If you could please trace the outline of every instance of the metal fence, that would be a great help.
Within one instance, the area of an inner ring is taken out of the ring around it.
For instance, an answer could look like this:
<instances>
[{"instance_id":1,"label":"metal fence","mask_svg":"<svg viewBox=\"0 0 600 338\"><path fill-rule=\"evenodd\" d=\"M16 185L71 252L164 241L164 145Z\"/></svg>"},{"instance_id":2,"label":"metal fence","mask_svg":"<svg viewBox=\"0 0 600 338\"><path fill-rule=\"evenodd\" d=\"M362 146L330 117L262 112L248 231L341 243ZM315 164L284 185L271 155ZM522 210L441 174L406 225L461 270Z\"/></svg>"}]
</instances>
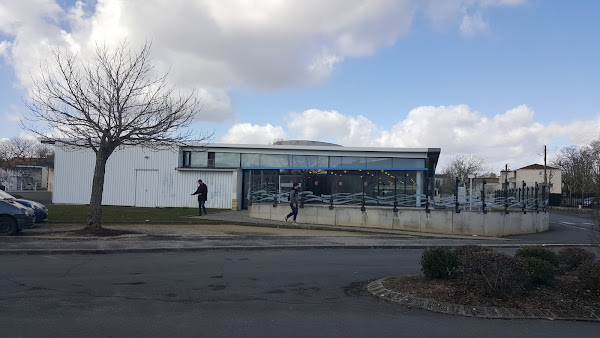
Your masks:
<instances>
[{"instance_id":1,"label":"metal fence","mask_svg":"<svg viewBox=\"0 0 600 338\"><path fill-rule=\"evenodd\" d=\"M587 193L583 194L565 194L554 196L552 196L554 201L553 205L570 208L597 208L599 199L597 194Z\"/></svg>"},{"instance_id":2,"label":"metal fence","mask_svg":"<svg viewBox=\"0 0 600 338\"><path fill-rule=\"evenodd\" d=\"M458 214L463 210L486 211L522 212L533 211L537 212L546 211L549 205L549 198L545 184L536 184L532 187L527 187L524 181L521 189L508 189L508 182L505 182L505 189L496 191L486 197L486 180L482 182L482 188L477 195L459 195L459 180L456 178L456 194L441 198L433 198L428 194L393 194L386 196L369 196L364 193L346 193L315 195L310 191L299 191L299 207L310 204L328 204L332 208L337 205L358 205L363 211L368 206L388 206L393 207L392 211L397 211L397 207L409 207L424 208L428 213L430 209L454 209ZM262 189L252 192L251 203L271 203L275 206L279 204L287 204L289 192L280 192L273 190ZM427 179L425 192L430 192L429 181Z\"/></svg>"}]
</instances>

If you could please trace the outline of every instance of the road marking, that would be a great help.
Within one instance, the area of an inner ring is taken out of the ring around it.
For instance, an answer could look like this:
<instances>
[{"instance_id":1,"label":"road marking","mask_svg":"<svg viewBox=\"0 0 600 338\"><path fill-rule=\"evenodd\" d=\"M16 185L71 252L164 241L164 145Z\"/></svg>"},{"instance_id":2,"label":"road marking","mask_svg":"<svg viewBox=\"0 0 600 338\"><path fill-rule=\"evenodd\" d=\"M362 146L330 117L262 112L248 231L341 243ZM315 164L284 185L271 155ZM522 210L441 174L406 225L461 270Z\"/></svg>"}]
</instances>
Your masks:
<instances>
[{"instance_id":1,"label":"road marking","mask_svg":"<svg viewBox=\"0 0 600 338\"><path fill-rule=\"evenodd\" d=\"M576 223L566 222L560 222L557 224L560 224L569 227L576 228L582 230L590 231L592 230L585 227L576 225Z\"/></svg>"}]
</instances>

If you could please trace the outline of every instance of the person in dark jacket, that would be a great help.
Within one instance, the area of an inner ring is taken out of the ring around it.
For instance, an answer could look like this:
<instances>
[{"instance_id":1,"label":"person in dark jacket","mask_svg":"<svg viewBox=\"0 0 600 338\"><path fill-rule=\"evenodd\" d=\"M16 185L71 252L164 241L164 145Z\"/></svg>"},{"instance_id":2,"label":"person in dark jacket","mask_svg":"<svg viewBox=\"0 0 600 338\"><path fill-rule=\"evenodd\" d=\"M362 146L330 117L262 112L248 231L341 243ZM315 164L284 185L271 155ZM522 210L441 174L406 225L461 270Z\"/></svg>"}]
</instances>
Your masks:
<instances>
[{"instance_id":1,"label":"person in dark jacket","mask_svg":"<svg viewBox=\"0 0 600 338\"><path fill-rule=\"evenodd\" d=\"M205 202L207 201L207 187L203 182L202 180L198 180L198 186L197 190L191 195L198 195L199 212L199 216L202 216L202 211L203 209L206 215L207 213L205 206Z\"/></svg>"},{"instance_id":2,"label":"person in dark jacket","mask_svg":"<svg viewBox=\"0 0 600 338\"><path fill-rule=\"evenodd\" d=\"M292 210L284 219L287 223L290 217L293 216L293 223L296 223L296 220L298 212L298 192L299 184L297 183L293 183L293 186L289 194L289 200L290 206Z\"/></svg>"}]
</instances>

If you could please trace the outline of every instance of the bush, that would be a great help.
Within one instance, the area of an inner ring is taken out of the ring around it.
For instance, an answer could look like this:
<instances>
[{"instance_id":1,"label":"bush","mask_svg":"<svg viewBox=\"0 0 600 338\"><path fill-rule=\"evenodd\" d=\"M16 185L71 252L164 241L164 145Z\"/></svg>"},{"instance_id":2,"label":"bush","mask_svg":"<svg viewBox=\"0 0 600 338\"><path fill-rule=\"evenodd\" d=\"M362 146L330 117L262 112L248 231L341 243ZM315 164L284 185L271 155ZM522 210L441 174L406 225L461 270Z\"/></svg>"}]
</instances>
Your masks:
<instances>
[{"instance_id":1,"label":"bush","mask_svg":"<svg viewBox=\"0 0 600 338\"><path fill-rule=\"evenodd\" d=\"M426 249L423 254L421 260L421 269L426 277L430 279L448 279L453 277L458 266L458 260L455 254L444 248L433 248L431 249Z\"/></svg>"},{"instance_id":2,"label":"bush","mask_svg":"<svg viewBox=\"0 0 600 338\"><path fill-rule=\"evenodd\" d=\"M520 289L524 288L529 279L527 265L522 261L508 255L490 250L483 250L478 254L472 256L468 262L470 270L481 275L487 288L494 293L498 294L505 291Z\"/></svg>"},{"instance_id":3,"label":"bush","mask_svg":"<svg viewBox=\"0 0 600 338\"><path fill-rule=\"evenodd\" d=\"M481 254L483 252L491 252L492 249L483 246L471 245L463 245L455 248L453 252L457 256L459 263L459 272L465 274L475 273L479 273L472 263L474 257Z\"/></svg>"},{"instance_id":4,"label":"bush","mask_svg":"<svg viewBox=\"0 0 600 338\"><path fill-rule=\"evenodd\" d=\"M557 255L552 251L546 248L539 246L534 247L529 247L521 248L516 251L515 256L521 258L527 258L527 257L540 259L549 263L556 268L560 267L559 266L559 261Z\"/></svg>"},{"instance_id":5,"label":"bush","mask_svg":"<svg viewBox=\"0 0 600 338\"><path fill-rule=\"evenodd\" d=\"M529 280L530 284L537 285L550 285L554 284L555 280L555 276L557 272L557 268L547 261L532 257L526 257L522 258L518 258L525 263L527 267Z\"/></svg>"},{"instance_id":6,"label":"bush","mask_svg":"<svg viewBox=\"0 0 600 338\"><path fill-rule=\"evenodd\" d=\"M600 292L600 262L593 260L589 260L584 262L577 268L576 273L581 283L582 287L590 290L596 292Z\"/></svg>"},{"instance_id":7,"label":"bush","mask_svg":"<svg viewBox=\"0 0 600 338\"><path fill-rule=\"evenodd\" d=\"M573 271L585 261L594 261L595 257L594 253L578 247L570 247L562 249L558 252L557 256L559 260L559 264L560 268L564 271Z\"/></svg>"}]
</instances>

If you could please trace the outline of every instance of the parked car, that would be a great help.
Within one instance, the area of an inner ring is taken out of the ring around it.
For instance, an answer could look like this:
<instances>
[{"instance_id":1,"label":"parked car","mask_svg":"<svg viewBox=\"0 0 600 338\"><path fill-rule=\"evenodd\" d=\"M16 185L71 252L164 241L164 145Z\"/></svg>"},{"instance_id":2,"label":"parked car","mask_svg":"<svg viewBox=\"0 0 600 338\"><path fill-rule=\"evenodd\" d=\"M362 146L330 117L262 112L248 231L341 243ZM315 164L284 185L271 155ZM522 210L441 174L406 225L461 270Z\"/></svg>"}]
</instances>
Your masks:
<instances>
[{"instance_id":1,"label":"parked car","mask_svg":"<svg viewBox=\"0 0 600 338\"><path fill-rule=\"evenodd\" d=\"M597 205L596 198L594 197L588 197L583 200L583 206L586 207L595 207Z\"/></svg>"},{"instance_id":2,"label":"parked car","mask_svg":"<svg viewBox=\"0 0 600 338\"><path fill-rule=\"evenodd\" d=\"M13 200L18 203L26 207L33 209L35 216L35 223L42 223L47 221L48 211L46 207L42 204L34 201L16 197L4 191L0 191L0 198L6 200Z\"/></svg>"},{"instance_id":3,"label":"parked car","mask_svg":"<svg viewBox=\"0 0 600 338\"><path fill-rule=\"evenodd\" d=\"M15 234L23 229L33 228L35 221L35 215L33 209L24 206L13 199L9 198L8 199L1 195L0 196L0 236L9 236Z\"/></svg>"}]
</instances>

